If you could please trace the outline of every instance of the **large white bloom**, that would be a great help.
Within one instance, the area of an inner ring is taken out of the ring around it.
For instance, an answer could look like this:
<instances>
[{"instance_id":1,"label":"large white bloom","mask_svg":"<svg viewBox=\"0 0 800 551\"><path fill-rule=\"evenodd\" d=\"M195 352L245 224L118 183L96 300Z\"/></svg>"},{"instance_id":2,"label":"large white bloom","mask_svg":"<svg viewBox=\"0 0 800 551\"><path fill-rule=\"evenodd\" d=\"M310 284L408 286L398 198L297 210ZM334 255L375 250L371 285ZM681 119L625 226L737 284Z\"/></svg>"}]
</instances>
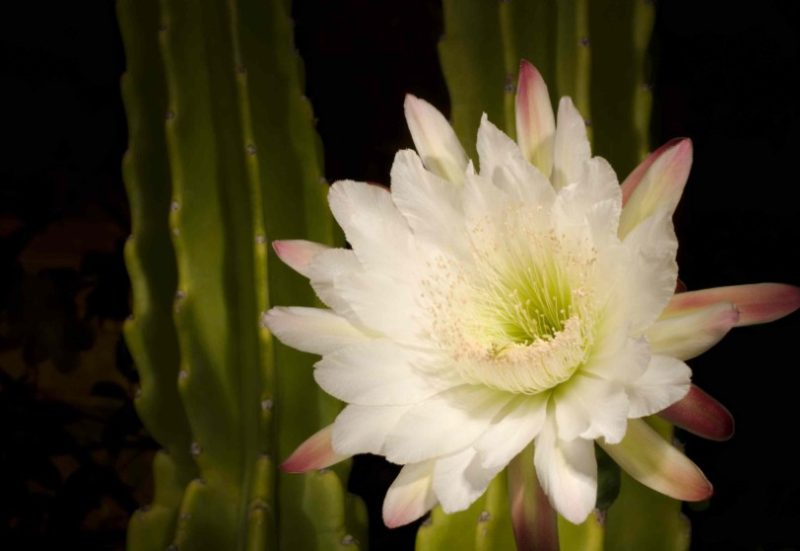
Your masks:
<instances>
[{"instance_id":1,"label":"large white bloom","mask_svg":"<svg viewBox=\"0 0 800 551\"><path fill-rule=\"evenodd\" d=\"M333 249L302 241L275 242L277 255L307 278L329 310L293 307L271 309L266 321L275 335L290 346L321 355L314 376L324 390L348 404L333 424L306 441L284 465L291 472L319 468L356 453L376 453L404 467L387 494L383 516L389 527L411 522L440 502L446 512L464 510L483 493L489 481L533 440L538 479L557 511L572 522L582 522L595 506L597 485L595 441L639 481L680 500L708 498L712 487L694 464L655 433L641 418L668 409L670 418L710 437L727 437L732 428L727 411L690 384L691 371L683 361L705 351L736 324L767 321L793 310L799 304L796 289L780 285L746 286L675 295L677 243L671 219L688 175L692 152L690 140L676 140L653 154L621 185L606 160L591 155L583 120L568 97L560 100L556 125L545 84L533 66L522 63L517 100L517 144L483 117L477 137L479 168L469 161L446 119L429 104L409 95L405 112L417 151L399 151L391 171L391 193L382 187L350 181L337 182L330 188L329 203L353 250Z\"/></svg>"}]
</instances>

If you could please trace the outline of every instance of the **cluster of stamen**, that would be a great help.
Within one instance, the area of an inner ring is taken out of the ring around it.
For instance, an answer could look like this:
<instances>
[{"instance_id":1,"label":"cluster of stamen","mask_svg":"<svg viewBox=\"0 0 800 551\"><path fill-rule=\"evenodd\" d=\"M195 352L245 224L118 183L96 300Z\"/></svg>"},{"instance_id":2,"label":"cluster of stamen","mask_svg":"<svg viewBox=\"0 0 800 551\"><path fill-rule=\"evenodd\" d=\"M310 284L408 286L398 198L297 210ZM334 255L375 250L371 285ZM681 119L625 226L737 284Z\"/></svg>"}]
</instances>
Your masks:
<instances>
[{"instance_id":1,"label":"cluster of stamen","mask_svg":"<svg viewBox=\"0 0 800 551\"><path fill-rule=\"evenodd\" d=\"M475 224L470 233L471 245L469 261L439 258L430 266L431 277L426 279L424 296L431 320L431 335L453 360L446 372L438 375L455 377L467 383L480 384L515 393L534 394L552 388L565 381L584 363L592 344L592 294L586 285L596 256L590 244L569 238L550 227L545 227L529 212L514 212Z\"/></svg>"}]
</instances>

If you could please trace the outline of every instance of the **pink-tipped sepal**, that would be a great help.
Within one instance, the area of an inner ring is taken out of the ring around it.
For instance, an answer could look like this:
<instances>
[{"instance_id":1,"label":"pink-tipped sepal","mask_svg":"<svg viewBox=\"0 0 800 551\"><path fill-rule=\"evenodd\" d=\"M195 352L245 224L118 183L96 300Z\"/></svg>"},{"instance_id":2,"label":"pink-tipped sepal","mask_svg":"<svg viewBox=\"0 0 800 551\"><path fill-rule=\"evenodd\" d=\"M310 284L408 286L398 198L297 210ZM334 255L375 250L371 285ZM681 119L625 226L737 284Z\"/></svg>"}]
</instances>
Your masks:
<instances>
[{"instance_id":1,"label":"pink-tipped sepal","mask_svg":"<svg viewBox=\"0 0 800 551\"><path fill-rule=\"evenodd\" d=\"M290 473L299 473L326 468L350 457L337 454L333 449L331 442L332 425L328 425L303 442L281 465L281 470Z\"/></svg>"},{"instance_id":2,"label":"pink-tipped sepal","mask_svg":"<svg viewBox=\"0 0 800 551\"><path fill-rule=\"evenodd\" d=\"M729 411L720 403L696 386L692 385L687 395L658 414L661 417L675 425L696 435L713 441L724 441L729 439L734 435L735 426L733 417Z\"/></svg>"}]
</instances>

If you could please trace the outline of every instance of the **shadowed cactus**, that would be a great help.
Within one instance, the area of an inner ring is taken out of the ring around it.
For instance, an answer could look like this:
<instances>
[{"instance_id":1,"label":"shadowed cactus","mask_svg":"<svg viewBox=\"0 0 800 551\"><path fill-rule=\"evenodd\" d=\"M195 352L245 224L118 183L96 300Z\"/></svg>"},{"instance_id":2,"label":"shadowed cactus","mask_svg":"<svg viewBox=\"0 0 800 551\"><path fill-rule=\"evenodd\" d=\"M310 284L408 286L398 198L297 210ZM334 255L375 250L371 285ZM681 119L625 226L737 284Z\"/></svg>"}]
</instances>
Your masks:
<instances>
[{"instance_id":1,"label":"shadowed cactus","mask_svg":"<svg viewBox=\"0 0 800 551\"><path fill-rule=\"evenodd\" d=\"M130 522L128 547L132 550L171 549L353 549L364 534L354 527L365 520L362 505L346 497L341 481L347 466L300 476L278 474L275 462L286 455L311 431L333 419L339 405L314 388L310 366L314 359L276 344L259 319L274 300L312 304L315 298L306 285L273 259L268 243L274 239L302 235L323 243L333 243L336 235L325 202L326 186L321 175L321 155L310 106L302 94L302 69L294 48L288 2L275 0L133 2L120 0L117 6L128 60L123 90L130 131L130 147L123 167L132 209L133 233L125 253L134 289L134 315L126 326L126 337L141 374L141 391L136 406L146 426L164 448L154 461L156 493L153 505L136 513Z\"/></svg>"}]
</instances>

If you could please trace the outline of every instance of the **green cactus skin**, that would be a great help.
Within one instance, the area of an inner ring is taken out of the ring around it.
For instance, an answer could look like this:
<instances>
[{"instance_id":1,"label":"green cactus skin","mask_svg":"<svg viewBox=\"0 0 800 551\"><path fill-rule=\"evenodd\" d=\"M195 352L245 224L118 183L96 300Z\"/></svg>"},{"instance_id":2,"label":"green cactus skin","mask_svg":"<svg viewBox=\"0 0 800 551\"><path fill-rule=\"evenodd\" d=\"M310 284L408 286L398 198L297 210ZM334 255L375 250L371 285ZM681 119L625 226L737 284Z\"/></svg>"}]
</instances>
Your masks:
<instances>
[{"instance_id":1,"label":"green cactus skin","mask_svg":"<svg viewBox=\"0 0 800 551\"><path fill-rule=\"evenodd\" d=\"M475 139L482 113L514 138L514 91L520 58L532 61L544 77L554 104L564 95L570 96L586 120L594 152L608 159L621 176L625 176L649 152L650 90L645 66L646 53L653 26L654 8L652 1L617 2L613 0L509 0L496 2L464 2L444 0L444 35L439 45L440 60L451 96L451 119L455 130L470 156L475 159ZM644 487L623 473L619 497L607 512L604 522L594 514L578 527L559 518L559 538L562 549L653 549L680 550L688 548L688 524L680 515L680 503ZM462 543L477 506L465 512L446 516L437 507L432 514L433 523L421 527L416 547L430 549L457 541ZM669 439L672 428L661 422L662 435ZM493 543L495 549L505 549L499 539Z\"/></svg>"},{"instance_id":2,"label":"green cactus skin","mask_svg":"<svg viewBox=\"0 0 800 551\"><path fill-rule=\"evenodd\" d=\"M301 236L332 245L338 238L325 202L327 188L321 176L321 151L309 103L303 96L302 68L294 49L288 1L282 0L164 0L160 3L119 0L118 9L129 68L122 87L130 125L130 148L125 160L125 176L133 213L133 235L125 253L134 287L134 316L125 331L140 372L143 390L136 404L144 423L165 449L155 458L156 495L152 506L133 515L127 547L132 551L174 548L181 550L354 549L363 537L364 505L345 493L341 480L349 466L303 475L278 474L276 463L337 414L339 404L316 389L310 367L315 359L277 344L259 320L271 304L313 304L313 294L304 280L282 265L268 247L270 240Z\"/></svg>"},{"instance_id":3,"label":"green cactus skin","mask_svg":"<svg viewBox=\"0 0 800 551\"><path fill-rule=\"evenodd\" d=\"M435 508L429 517L419 529L416 541L416 549L420 551L437 551L445 549L455 549L467 551L486 551L514 549L514 539L511 525L505 473L501 473L490 484L486 492L466 511L449 515L443 512L440 507Z\"/></svg>"},{"instance_id":4,"label":"green cactus skin","mask_svg":"<svg viewBox=\"0 0 800 551\"><path fill-rule=\"evenodd\" d=\"M120 83L128 115L130 145L123 161L123 171L131 208L133 234L126 245L125 256L133 288L133 317L125 324L125 338L139 369L141 384L136 403L141 419L165 449L156 456L153 466L157 493L150 507L136 512L131 518L129 532L129 549L164 549L171 541L184 488L197 474L197 468L190 454L191 430L177 388L180 355L172 314L173 302L177 286L177 269L173 247L169 237L168 217L171 201L171 185L164 133L164 118L167 111L163 69L161 65L157 32L160 18L158 4L153 2L134 3L126 0L118 4L121 30L127 41L127 72Z\"/></svg>"}]
</instances>

